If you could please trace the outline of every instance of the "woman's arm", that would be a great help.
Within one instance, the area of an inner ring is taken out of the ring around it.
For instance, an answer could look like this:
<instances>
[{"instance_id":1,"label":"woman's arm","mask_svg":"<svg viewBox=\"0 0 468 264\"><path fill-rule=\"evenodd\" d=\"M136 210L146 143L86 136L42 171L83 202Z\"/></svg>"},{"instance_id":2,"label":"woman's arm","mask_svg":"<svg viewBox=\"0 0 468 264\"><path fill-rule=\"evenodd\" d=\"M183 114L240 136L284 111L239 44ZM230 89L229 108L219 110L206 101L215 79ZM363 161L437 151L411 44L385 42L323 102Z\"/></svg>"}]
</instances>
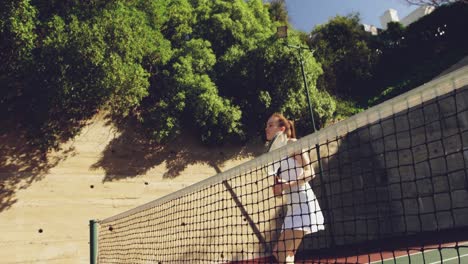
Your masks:
<instances>
[{"instance_id":1,"label":"woman's arm","mask_svg":"<svg viewBox=\"0 0 468 264\"><path fill-rule=\"evenodd\" d=\"M301 152L303 153L297 154L294 157L297 167L302 167L304 171L300 176L299 174L298 180L305 180L306 182L312 180L316 176L312 167L308 153L309 152L303 151Z\"/></svg>"},{"instance_id":2,"label":"woman's arm","mask_svg":"<svg viewBox=\"0 0 468 264\"><path fill-rule=\"evenodd\" d=\"M308 182L315 178L315 175L311 169L306 170L305 168L309 167L311 165L306 165L304 168L303 172L299 177L297 180L285 181L278 183L282 185L281 189L283 190L287 190L297 186L302 186L306 184Z\"/></svg>"},{"instance_id":3,"label":"woman's arm","mask_svg":"<svg viewBox=\"0 0 468 264\"><path fill-rule=\"evenodd\" d=\"M293 157L296 163L296 167L302 167L304 171L298 178L297 180L299 181L303 181L303 184L315 178L315 174L310 161L310 158L307 151L302 150L300 153L295 153ZM290 139L291 143L297 141L297 139Z\"/></svg>"},{"instance_id":4,"label":"woman's arm","mask_svg":"<svg viewBox=\"0 0 468 264\"><path fill-rule=\"evenodd\" d=\"M310 181L315 178L315 174L312 166L310 163L310 159L307 151L302 151L302 153L298 153L294 155L294 159L296 164L296 167L300 167L304 170L303 171L300 176L299 174L297 180L280 182L281 187L276 187L283 190L287 190L292 188L293 187L305 185L308 181ZM290 140L291 142L296 141L294 140Z\"/></svg>"}]
</instances>

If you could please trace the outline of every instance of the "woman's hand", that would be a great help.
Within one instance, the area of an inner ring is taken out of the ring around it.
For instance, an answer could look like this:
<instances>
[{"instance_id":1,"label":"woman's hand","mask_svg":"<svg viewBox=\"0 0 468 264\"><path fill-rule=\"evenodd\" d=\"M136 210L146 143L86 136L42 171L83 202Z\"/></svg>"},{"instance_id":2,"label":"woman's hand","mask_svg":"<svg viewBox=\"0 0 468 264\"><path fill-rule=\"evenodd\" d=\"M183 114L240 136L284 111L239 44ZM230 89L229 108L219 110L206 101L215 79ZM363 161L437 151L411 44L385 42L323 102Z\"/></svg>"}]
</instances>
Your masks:
<instances>
[{"instance_id":1,"label":"woman's hand","mask_svg":"<svg viewBox=\"0 0 468 264\"><path fill-rule=\"evenodd\" d=\"M275 196L281 195L284 189L286 183L282 182L279 176L275 176L275 182L273 186L273 192Z\"/></svg>"},{"instance_id":2,"label":"woman's hand","mask_svg":"<svg viewBox=\"0 0 468 264\"><path fill-rule=\"evenodd\" d=\"M283 183L275 183L273 187L273 192L275 196L277 196L282 195L283 187Z\"/></svg>"}]
</instances>

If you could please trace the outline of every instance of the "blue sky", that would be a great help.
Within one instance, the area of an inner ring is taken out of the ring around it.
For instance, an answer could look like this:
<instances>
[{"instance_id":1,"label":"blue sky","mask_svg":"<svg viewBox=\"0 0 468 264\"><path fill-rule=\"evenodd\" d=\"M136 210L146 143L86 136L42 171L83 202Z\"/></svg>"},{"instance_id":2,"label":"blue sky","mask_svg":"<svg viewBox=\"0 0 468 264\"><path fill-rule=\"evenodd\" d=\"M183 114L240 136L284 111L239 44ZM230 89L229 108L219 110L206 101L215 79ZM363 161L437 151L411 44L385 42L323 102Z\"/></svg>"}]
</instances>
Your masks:
<instances>
[{"instance_id":1,"label":"blue sky","mask_svg":"<svg viewBox=\"0 0 468 264\"><path fill-rule=\"evenodd\" d=\"M314 27L316 25L326 23L328 20L336 15L346 15L352 12L360 12L362 23L374 25L381 28L379 17L388 9L391 8L397 10L399 18L401 19L418 7L414 6L410 6L403 0L286 0L287 7L290 21L295 28L309 33Z\"/></svg>"}]
</instances>

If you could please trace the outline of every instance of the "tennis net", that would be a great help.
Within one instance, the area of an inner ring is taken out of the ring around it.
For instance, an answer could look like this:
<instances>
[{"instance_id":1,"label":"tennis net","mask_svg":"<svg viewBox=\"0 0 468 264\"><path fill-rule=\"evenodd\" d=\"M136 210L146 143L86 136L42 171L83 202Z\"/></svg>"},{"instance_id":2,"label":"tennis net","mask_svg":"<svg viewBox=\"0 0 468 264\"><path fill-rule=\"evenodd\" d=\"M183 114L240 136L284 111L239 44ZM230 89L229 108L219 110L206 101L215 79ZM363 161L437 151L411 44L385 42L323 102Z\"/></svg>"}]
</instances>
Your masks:
<instances>
[{"instance_id":1,"label":"tennis net","mask_svg":"<svg viewBox=\"0 0 468 264\"><path fill-rule=\"evenodd\" d=\"M468 261L468 89L468 67L464 67L354 116L271 152L174 193L115 216L99 221L97 263L275 263L272 253L281 251L277 244L289 239L301 244L295 253L297 262L312 263L388 263L438 263L445 260ZM315 170L315 178L305 185L285 190L281 195L274 195L272 189L276 182L274 174L294 178ZM292 229L306 236L301 240L282 235L283 231ZM299 158L306 163L300 166L293 156L300 153L307 155L308 159Z\"/></svg>"}]
</instances>

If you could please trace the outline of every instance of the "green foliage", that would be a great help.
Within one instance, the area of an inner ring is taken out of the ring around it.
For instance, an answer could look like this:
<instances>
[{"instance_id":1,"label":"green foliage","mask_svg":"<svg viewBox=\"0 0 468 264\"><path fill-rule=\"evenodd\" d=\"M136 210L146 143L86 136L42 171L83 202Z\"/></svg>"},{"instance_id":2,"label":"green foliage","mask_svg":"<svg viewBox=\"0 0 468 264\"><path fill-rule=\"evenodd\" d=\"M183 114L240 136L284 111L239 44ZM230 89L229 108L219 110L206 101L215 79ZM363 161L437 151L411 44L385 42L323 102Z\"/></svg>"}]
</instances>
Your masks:
<instances>
[{"instance_id":1,"label":"green foliage","mask_svg":"<svg viewBox=\"0 0 468 264\"><path fill-rule=\"evenodd\" d=\"M164 66L166 74L159 75L153 90L159 92L153 94L147 102L151 107L144 106L143 121L147 127L153 127L152 133L157 141L171 138L187 128L199 133L202 140L207 143L216 143L229 139L241 139L262 133L264 120L273 112L283 110L289 116L297 119L307 114L305 92L295 51L287 48L274 37L275 28L269 17L268 11L260 1L194 1L174 1L169 3L167 12L172 16L163 26L163 32L166 38L171 40L172 46L177 50L169 63ZM317 76L321 73L320 68L310 54L305 56L310 85L314 88ZM298 36L293 36L291 41L298 43ZM172 117L169 121L155 122L157 120L167 120ZM156 127L148 124L156 122Z\"/></svg>"},{"instance_id":2,"label":"green foliage","mask_svg":"<svg viewBox=\"0 0 468 264\"><path fill-rule=\"evenodd\" d=\"M97 110L102 104L107 103L113 112L124 116L128 114L131 109L139 105L142 98L148 94L149 80L148 82L149 72L142 67L143 60L147 57L153 57L158 51L158 40L162 36L144 23L145 15L142 11L116 3L118 4L108 6L100 15L88 20L82 21L72 15L67 19L71 22L67 23L58 16L53 17L48 24L48 36L44 39L43 44L38 62L43 66L39 77L43 83L43 88L47 90L57 105L49 106L56 108L62 115L68 111L87 116Z\"/></svg>"},{"instance_id":3,"label":"green foliage","mask_svg":"<svg viewBox=\"0 0 468 264\"><path fill-rule=\"evenodd\" d=\"M318 60L322 65L325 74L318 81L318 85L321 90L325 90L340 97L349 98L356 100L365 96L368 92L364 83L373 77L373 70L378 58L378 54L373 42L370 33L364 31L360 23L360 19L358 15L354 14L345 17L341 16L336 16L327 23L319 26L314 29L311 34L313 36L309 43L314 50Z\"/></svg>"},{"instance_id":4,"label":"green foliage","mask_svg":"<svg viewBox=\"0 0 468 264\"><path fill-rule=\"evenodd\" d=\"M267 4L268 10L272 21L277 21L284 24L284 23L288 23L288 14L286 6L285 0L272 0L271 2Z\"/></svg>"},{"instance_id":5,"label":"green foliage","mask_svg":"<svg viewBox=\"0 0 468 264\"><path fill-rule=\"evenodd\" d=\"M467 55L468 37L464 34L459 34L467 28L468 5L460 2L443 5L430 14L413 23L406 28L398 23L389 23L387 30L381 32L376 36L372 36L363 30L357 15L333 18L328 23L315 28L309 41L310 46L316 50L316 55L324 70L324 75L318 79L317 85L319 89L329 91L332 95L337 97L338 103L335 116L340 116L342 111L347 116L347 109L353 107L343 107L342 101L355 101L359 105L365 107L382 102L418 86L431 79L456 62Z\"/></svg>"},{"instance_id":6,"label":"green foliage","mask_svg":"<svg viewBox=\"0 0 468 264\"><path fill-rule=\"evenodd\" d=\"M275 37L277 19L271 20L272 10L260 0L220 0L102 1L10 0L0 2L0 27L2 39L0 46L0 83L9 87L0 93L1 104L12 113L21 113L34 132L40 133L48 146L75 135L86 120L101 109L106 109L116 118L134 117L141 122L153 139L159 142L167 141L185 131L198 134L204 143L218 143L233 139L242 140L262 133L264 120L273 112L282 111L291 118L302 121L308 126L308 106L298 58L303 58L315 114L323 122L332 117L336 106L333 98L327 93L316 89L315 83L322 72L320 66L309 52L299 55ZM289 40L291 44L303 45L303 34L293 31ZM286 23L285 13L273 16ZM286 12L283 5L277 12Z\"/></svg>"},{"instance_id":7,"label":"green foliage","mask_svg":"<svg viewBox=\"0 0 468 264\"><path fill-rule=\"evenodd\" d=\"M333 121L339 121L345 119L363 111L364 109L358 106L356 102L348 100L338 99L336 99L336 109L335 114L333 118Z\"/></svg>"},{"instance_id":8,"label":"green foliage","mask_svg":"<svg viewBox=\"0 0 468 264\"><path fill-rule=\"evenodd\" d=\"M95 4L83 4L79 2L69 1L62 3L51 1L35 1L37 8L22 9L21 14L29 14L30 20L20 17L20 21L29 23L27 27L12 23L10 27L5 21L15 21L19 9L12 2L6 5L12 8L10 13L3 12L2 35L19 36L17 28L22 28L24 43L19 43L17 39L12 39L12 43L18 43L22 53L26 55L17 59L24 64L29 61L29 67L20 69L21 74L13 75L11 69L1 68L0 76L10 76L9 82L15 84L12 101L15 101L13 109L26 117L25 122L35 131L47 136L46 142L53 142L73 136L78 131L81 124L98 110L107 105L114 115L125 116L139 105L143 97L148 95L149 81L151 66L156 63L168 61L170 57L170 45L163 37L156 25L150 25L150 21L155 23L155 10L139 10L137 4L125 4L117 2L108 4L93 2ZM82 14L80 7L84 5L93 9L92 16ZM13 49L2 45L1 56L6 58ZM40 36L36 37L32 34L26 35L26 31L41 32ZM34 10L42 10L43 14L35 15ZM4 102L6 96L1 96ZM151 5L141 4L146 7Z\"/></svg>"},{"instance_id":9,"label":"green foliage","mask_svg":"<svg viewBox=\"0 0 468 264\"><path fill-rule=\"evenodd\" d=\"M380 43L379 42L380 49L384 49L388 52L393 50L401 46L404 42L405 29L403 25L401 23L397 22L391 22L387 24L387 29L379 34L378 40Z\"/></svg>"},{"instance_id":10,"label":"green foliage","mask_svg":"<svg viewBox=\"0 0 468 264\"><path fill-rule=\"evenodd\" d=\"M184 41L189 38L192 33L192 27L195 22L195 16L193 16L194 9L187 0L174 0L169 2L164 15L168 18L162 26L162 32L167 39L171 40L172 46L178 47L183 44Z\"/></svg>"},{"instance_id":11,"label":"green foliage","mask_svg":"<svg viewBox=\"0 0 468 264\"><path fill-rule=\"evenodd\" d=\"M238 107L233 106L230 101L219 96L217 87L206 72L210 72L216 61L215 56L208 41L199 39L192 39L186 43L185 49L178 54L178 61L173 64L174 72L174 86L179 91L183 91L186 96L186 109L183 109L187 122L194 122L195 127L201 132L202 141L207 142L218 142L222 141L225 135L241 134L240 125L240 121L241 113Z\"/></svg>"},{"instance_id":12,"label":"green foliage","mask_svg":"<svg viewBox=\"0 0 468 264\"><path fill-rule=\"evenodd\" d=\"M419 20L405 28L397 24L389 24L389 29L379 36L382 43L382 53L372 85L376 88L374 93L370 94L369 105L373 105L382 102L416 87L433 78L462 58L468 55L468 38L466 34L461 34L468 26L468 20L464 19L468 16L468 5L460 2L441 6L429 15L423 17Z\"/></svg>"},{"instance_id":13,"label":"green foliage","mask_svg":"<svg viewBox=\"0 0 468 264\"><path fill-rule=\"evenodd\" d=\"M309 93L316 121L319 125L323 125L326 120L330 118L335 110L335 102L328 92L318 90L316 86L316 81L322 73L322 69L313 56L311 52L303 51L299 55L297 50L282 46L279 42L280 46L278 50L270 49L270 55L279 56L270 62L273 71L271 71L268 80L269 85L273 87L277 86L277 90L274 93L277 100L277 109L270 110L282 112L289 116L294 117L297 121L301 121L303 127L312 127L306 93ZM302 74L300 70L300 59L302 56L309 91L305 91ZM289 36L288 43L294 45L301 45L300 39L300 35L292 31L292 36ZM282 64L276 64L280 60ZM278 81L278 85L273 84Z\"/></svg>"},{"instance_id":14,"label":"green foliage","mask_svg":"<svg viewBox=\"0 0 468 264\"><path fill-rule=\"evenodd\" d=\"M5 49L10 49L9 52L2 52L2 59L2 64L7 64L13 60L24 60L29 61L31 58L31 52L34 47L34 43L37 38L35 31L37 24L36 18L37 14L37 10L30 3L30 1L25 0L21 1L15 1L14 3L4 2L0 5L2 10L1 13L2 20L0 26L0 31L2 35L2 51ZM8 57L3 57L6 55L11 55Z\"/></svg>"},{"instance_id":15,"label":"green foliage","mask_svg":"<svg viewBox=\"0 0 468 264\"><path fill-rule=\"evenodd\" d=\"M15 97L23 92L23 87L27 85L27 73L33 65L33 53L37 36L36 32L37 24L37 9L27 0L21 1L0 1L0 85L3 89L0 89L0 110L3 112L9 112L14 105L15 101Z\"/></svg>"}]
</instances>

